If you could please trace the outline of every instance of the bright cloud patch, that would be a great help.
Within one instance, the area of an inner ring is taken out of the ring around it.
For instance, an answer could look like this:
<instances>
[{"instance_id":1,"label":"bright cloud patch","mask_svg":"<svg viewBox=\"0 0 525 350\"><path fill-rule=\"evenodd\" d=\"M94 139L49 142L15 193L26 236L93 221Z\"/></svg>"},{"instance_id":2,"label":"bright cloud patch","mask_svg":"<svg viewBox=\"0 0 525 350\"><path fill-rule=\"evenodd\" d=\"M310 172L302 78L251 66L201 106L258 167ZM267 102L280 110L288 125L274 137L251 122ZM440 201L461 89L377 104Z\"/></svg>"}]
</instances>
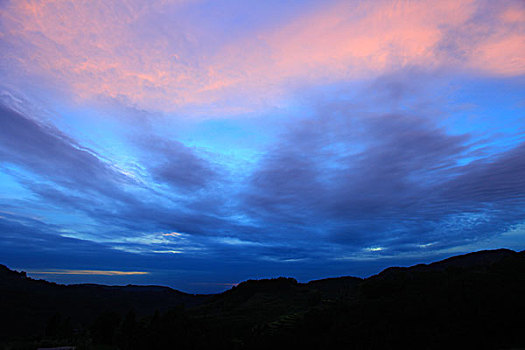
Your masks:
<instances>
[{"instance_id":1,"label":"bright cloud patch","mask_svg":"<svg viewBox=\"0 0 525 350\"><path fill-rule=\"evenodd\" d=\"M57 270L41 271L37 271L29 270L28 273L38 275L85 275L108 276L117 276L140 275L146 275L150 272L138 271L117 271L95 270Z\"/></svg>"}]
</instances>

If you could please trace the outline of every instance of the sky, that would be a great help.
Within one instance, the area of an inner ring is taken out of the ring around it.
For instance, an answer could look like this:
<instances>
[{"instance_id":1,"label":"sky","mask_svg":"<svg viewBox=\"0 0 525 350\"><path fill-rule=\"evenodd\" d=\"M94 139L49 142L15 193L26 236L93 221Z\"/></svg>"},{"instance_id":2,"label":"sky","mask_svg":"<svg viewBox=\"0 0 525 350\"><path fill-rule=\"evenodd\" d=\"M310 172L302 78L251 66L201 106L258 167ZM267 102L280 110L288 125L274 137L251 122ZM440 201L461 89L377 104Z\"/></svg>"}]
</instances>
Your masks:
<instances>
[{"instance_id":1,"label":"sky","mask_svg":"<svg viewBox=\"0 0 525 350\"><path fill-rule=\"evenodd\" d=\"M63 283L159 284L194 293L220 292L245 279L291 276L301 281L344 275L366 277L392 265L406 266L482 249L525 249L525 3L521 0L364 1L352 0L150 0L0 0L0 263L35 277Z\"/></svg>"}]
</instances>

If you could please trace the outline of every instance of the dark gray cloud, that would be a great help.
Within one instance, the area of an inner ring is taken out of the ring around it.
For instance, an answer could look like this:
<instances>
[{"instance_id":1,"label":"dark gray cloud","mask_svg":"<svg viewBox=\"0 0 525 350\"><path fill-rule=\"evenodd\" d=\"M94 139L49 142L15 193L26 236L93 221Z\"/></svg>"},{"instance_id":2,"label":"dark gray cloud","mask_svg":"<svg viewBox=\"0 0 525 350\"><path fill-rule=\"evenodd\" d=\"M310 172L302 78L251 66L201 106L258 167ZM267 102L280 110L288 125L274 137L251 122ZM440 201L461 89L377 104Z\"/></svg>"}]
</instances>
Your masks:
<instances>
[{"instance_id":1,"label":"dark gray cloud","mask_svg":"<svg viewBox=\"0 0 525 350\"><path fill-rule=\"evenodd\" d=\"M480 150L480 146L495 140L480 140L473 134L450 134L436 123L446 117L445 111L440 116L438 106L421 102L431 99L422 92L411 89L406 76L379 79L372 87L383 91L376 91L373 98L364 98L364 104L351 104L345 101L320 106L314 117L291 126L278 144L267 153L251 177L250 184L243 198L243 203L252 217L284 237L316 241L320 248L329 241L357 251L376 245L391 251L420 250L420 247L433 245L437 249L456 246L498 234L523 221L525 194L524 144L517 144L511 150L496 152L486 149Z\"/></svg>"},{"instance_id":2,"label":"dark gray cloud","mask_svg":"<svg viewBox=\"0 0 525 350\"><path fill-rule=\"evenodd\" d=\"M142 136L138 142L146 153L144 163L148 168L154 180L160 183L166 183L176 190L187 193L197 191L205 187L214 180L217 180L217 171L214 166L200 155L197 150L186 146L182 143L176 140L168 140L150 135L149 137Z\"/></svg>"},{"instance_id":3,"label":"dark gray cloud","mask_svg":"<svg viewBox=\"0 0 525 350\"><path fill-rule=\"evenodd\" d=\"M460 168L458 176L448 183L444 185L443 192L446 199L452 202L460 201L466 204L471 203L475 205L482 203L506 202L511 203L515 202L520 203L525 197L525 142L524 142L506 152L489 157L485 159L478 160Z\"/></svg>"}]
</instances>

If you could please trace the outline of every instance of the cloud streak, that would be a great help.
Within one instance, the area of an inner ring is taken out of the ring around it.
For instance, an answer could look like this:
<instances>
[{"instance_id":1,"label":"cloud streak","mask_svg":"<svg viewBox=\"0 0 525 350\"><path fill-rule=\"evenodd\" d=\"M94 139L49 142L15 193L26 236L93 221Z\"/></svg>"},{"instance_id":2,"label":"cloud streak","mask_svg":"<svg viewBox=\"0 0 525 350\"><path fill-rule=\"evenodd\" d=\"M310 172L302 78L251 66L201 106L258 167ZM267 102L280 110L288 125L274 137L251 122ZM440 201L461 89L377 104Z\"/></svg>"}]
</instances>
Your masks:
<instances>
[{"instance_id":1,"label":"cloud streak","mask_svg":"<svg viewBox=\"0 0 525 350\"><path fill-rule=\"evenodd\" d=\"M57 270L41 271L29 270L25 272L30 274L43 275L85 275L108 276L119 276L142 275L146 275L150 272L138 271L121 271L99 270Z\"/></svg>"},{"instance_id":2,"label":"cloud streak","mask_svg":"<svg viewBox=\"0 0 525 350\"><path fill-rule=\"evenodd\" d=\"M2 127L0 133L0 159L6 162L16 164L72 190L83 190L87 192L91 191L100 194L122 201L132 200L118 187L122 184L132 181L107 163L103 161L92 151L83 147L51 125L47 125L29 117L25 116L5 105L0 105L0 123Z\"/></svg>"}]
</instances>

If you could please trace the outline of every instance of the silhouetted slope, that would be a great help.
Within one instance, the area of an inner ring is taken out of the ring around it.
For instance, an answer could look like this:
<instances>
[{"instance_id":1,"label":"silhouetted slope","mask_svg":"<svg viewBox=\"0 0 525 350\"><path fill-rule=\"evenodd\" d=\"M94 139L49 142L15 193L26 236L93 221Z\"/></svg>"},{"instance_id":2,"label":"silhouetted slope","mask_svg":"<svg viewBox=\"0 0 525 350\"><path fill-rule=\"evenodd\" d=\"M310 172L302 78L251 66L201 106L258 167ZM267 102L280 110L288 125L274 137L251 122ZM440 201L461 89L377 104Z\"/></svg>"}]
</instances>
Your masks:
<instances>
[{"instance_id":1,"label":"silhouetted slope","mask_svg":"<svg viewBox=\"0 0 525 350\"><path fill-rule=\"evenodd\" d=\"M363 279L348 277L333 278L314 281L305 284L299 283L293 278L280 277L274 279L252 280L245 281L225 292L215 296L207 303L195 310L195 314L209 319L220 318L222 324L235 323L236 327L249 329L257 325L274 322L284 317L289 320L303 315L305 311L323 301L329 301L339 298L348 297L355 292L358 285Z\"/></svg>"},{"instance_id":2,"label":"silhouetted slope","mask_svg":"<svg viewBox=\"0 0 525 350\"><path fill-rule=\"evenodd\" d=\"M520 254L511 250L505 249L499 249L495 250L485 250L452 257L436 262L429 264L420 264L410 267L391 267L384 270L377 275L370 277L369 279L377 278L377 277L381 278L392 273L403 271L442 271L448 268L463 269L485 269L489 268L494 264L506 259L516 257Z\"/></svg>"},{"instance_id":3,"label":"silhouetted slope","mask_svg":"<svg viewBox=\"0 0 525 350\"><path fill-rule=\"evenodd\" d=\"M332 278L304 283L288 278L246 281L223 293L206 297L192 296L162 287L78 285L66 286L29 279L24 275L0 266L0 304L3 320L11 323L2 329L4 339L15 339L17 334L34 334L36 329L55 330L46 339L64 339L88 349L99 343L110 349L176 348L191 349L263 349L284 347L310 349L414 349L471 348L488 349L525 348L525 254L502 249L461 255L427 265L422 264L406 268L392 267L364 280L352 277ZM56 312L67 314L84 330L79 335L63 326L65 321L48 317ZM190 308L173 307L182 303L196 307ZM162 312L152 314L156 308ZM137 313L129 313L132 307Z\"/></svg>"},{"instance_id":4,"label":"silhouetted slope","mask_svg":"<svg viewBox=\"0 0 525 350\"><path fill-rule=\"evenodd\" d=\"M310 289L314 289L318 291L323 298L330 299L334 299L348 297L354 294L355 290L363 280L361 278L345 276L345 277L334 278L330 278L312 281L308 282L307 285Z\"/></svg>"},{"instance_id":5,"label":"silhouetted slope","mask_svg":"<svg viewBox=\"0 0 525 350\"><path fill-rule=\"evenodd\" d=\"M232 338L241 339L245 337L249 337L254 328L280 319L284 317L295 317L300 314L319 301L320 297L319 293L303 284L297 283L296 279L280 277L275 279L255 280L244 281L230 290L215 296L207 303L196 309L194 314L198 320L210 325L214 328L213 332L223 334L230 334Z\"/></svg>"},{"instance_id":6,"label":"silhouetted slope","mask_svg":"<svg viewBox=\"0 0 525 350\"><path fill-rule=\"evenodd\" d=\"M0 265L0 306L2 322L0 329L0 340L19 335L43 334L47 323L55 314L59 314L61 318L68 319L72 327L76 327L81 324L88 324L103 312L108 311L124 314L133 309L138 315L145 315L152 314L156 310L165 311L180 305L189 307L197 305L206 300L208 296L186 294L167 287L151 286L110 286L90 284L62 285L41 280L35 280L27 277L25 273L10 270L5 265Z\"/></svg>"},{"instance_id":7,"label":"silhouetted slope","mask_svg":"<svg viewBox=\"0 0 525 350\"><path fill-rule=\"evenodd\" d=\"M525 345L525 321L522 315L525 310L525 254L506 250L498 250L473 253L455 257L436 263L405 268L390 268L361 282L354 300L342 299L336 304L313 309L293 331L283 333L271 340L263 335L254 347L291 342L302 334L307 334L307 341L302 345L306 348L385 349L410 348L440 349L447 348L468 348L488 349L521 347Z\"/></svg>"}]
</instances>

